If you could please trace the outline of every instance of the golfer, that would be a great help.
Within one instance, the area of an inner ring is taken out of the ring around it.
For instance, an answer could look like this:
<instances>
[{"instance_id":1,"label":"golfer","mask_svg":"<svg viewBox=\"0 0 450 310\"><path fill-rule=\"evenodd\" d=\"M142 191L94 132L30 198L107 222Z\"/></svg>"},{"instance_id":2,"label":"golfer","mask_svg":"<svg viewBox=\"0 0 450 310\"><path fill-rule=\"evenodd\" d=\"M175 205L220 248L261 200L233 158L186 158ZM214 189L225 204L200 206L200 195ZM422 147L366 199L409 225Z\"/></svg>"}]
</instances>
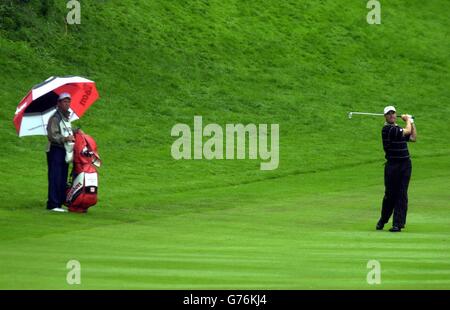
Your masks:
<instances>
[{"instance_id":1,"label":"golfer","mask_svg":"<svg viewBox=\"0 0 450 310\"><path fill-rule=\"evenodd\" d=\"M67 93L62 93L58 98L56 111L50 118L47 127L47 134L49 142L47 152L48 178L48 194L47 209L58 212L65 212L62 206L65 201L68 172L68 163L66 163L66 154L65 143L75 141L69 118L70 117L70 113L69 109L71 101L71 96Z\"/></svg>"},{"instance_id":2,"label":"golfer","mask_svg":"<svg viewBox=\"0 0 450 310\"><path fill-rule=\"evenodd\" d=\"M408 187L411 175L412 166L408 149L407 142L416 142L416 130L413 118L409 115L401 115L402 120L406 122L406 127L402 128L396 124L397 115L395 107L391 106L387 106L384 110L384 114L386 121L382 130L382 141L386 159L384 175L385 193L382 204L381 217L376 226L376 230L382 230L384 226L389 220L393 212L393 227L388 231L395 232L399 232L405 227L408 204Z\"/></svg>"}]
</instances>

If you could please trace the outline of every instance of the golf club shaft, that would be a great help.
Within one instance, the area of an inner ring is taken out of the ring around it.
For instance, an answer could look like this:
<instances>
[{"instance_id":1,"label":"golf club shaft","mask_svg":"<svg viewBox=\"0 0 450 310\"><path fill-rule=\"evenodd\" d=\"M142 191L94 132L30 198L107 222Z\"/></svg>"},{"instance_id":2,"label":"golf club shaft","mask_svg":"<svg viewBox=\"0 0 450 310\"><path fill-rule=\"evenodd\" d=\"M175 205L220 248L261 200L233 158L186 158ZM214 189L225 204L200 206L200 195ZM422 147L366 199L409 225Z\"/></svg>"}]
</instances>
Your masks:
<instances>
[{"instance_id":1,"label":"golf club shaft","mask_svg":"<svg viewBox=\"0 0 450 310\"><path fill-rule=\"evenodd\" d=\"M352 118L353 115L363 115L380 116L384 116L384 114L380 113L361 112L349 112L348 116L350 117L348 118ZM414 119L415 119L415 116L413 115L410 116Z\"/></svg>"},{"instance_id":2,"label":"golf club shaft","mask_svg":"<svg viewBox=\"0 0 450 310\"><path fill-rule=\"evenodd\" d=\"M383 114L381 113L377 113L361 112L350 112L351 115L357 114L358 115L368 115L379 116L383 116Z\"/></svg>"}]
</instances>

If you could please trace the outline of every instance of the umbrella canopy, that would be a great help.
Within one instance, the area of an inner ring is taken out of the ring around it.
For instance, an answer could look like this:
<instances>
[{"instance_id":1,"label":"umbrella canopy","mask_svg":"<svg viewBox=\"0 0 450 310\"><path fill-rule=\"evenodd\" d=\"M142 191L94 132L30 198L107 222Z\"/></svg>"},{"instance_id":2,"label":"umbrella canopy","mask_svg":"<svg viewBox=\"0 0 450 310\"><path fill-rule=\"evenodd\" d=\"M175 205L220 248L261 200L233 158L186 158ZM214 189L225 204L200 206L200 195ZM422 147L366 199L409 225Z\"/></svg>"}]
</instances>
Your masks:
<instances>
[{"instance_id":1,"label":"umbrella canopy","mask_svg":"<svg viewBox=\"0 0 450 310\"><path fill-rule=\"evenodd\" d=\"M75 120L81 117L93 102L97 100L99 96L94 82L85 78L76 76L68 76L64 77L51 77L39 84L33 87L29 92L22 100L17 107L13 121L19 136L40 135L47 135L46 129L49 118L56 112L57 100L60 94L66 92L71 95L70 116L71 121Z\"/></svg>"}]
</instances>

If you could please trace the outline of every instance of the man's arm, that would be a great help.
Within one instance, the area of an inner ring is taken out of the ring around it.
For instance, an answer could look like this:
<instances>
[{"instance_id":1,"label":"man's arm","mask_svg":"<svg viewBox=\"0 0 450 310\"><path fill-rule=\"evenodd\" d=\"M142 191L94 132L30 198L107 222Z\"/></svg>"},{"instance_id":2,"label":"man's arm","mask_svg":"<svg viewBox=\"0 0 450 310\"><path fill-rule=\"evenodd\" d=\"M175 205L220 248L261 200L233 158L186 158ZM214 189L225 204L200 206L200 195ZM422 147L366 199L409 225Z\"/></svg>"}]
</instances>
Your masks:
<instances>
[{"instance_id":1,"label":"man's arm","mask_svg":"<svg viewBox=\"0 0 450 310\"><path fill-rule=\"evenodd\" d=\"M416 142L417 133L415 124L413 123L411 123L412 132L411 133L409 141L414 142Z\"/></svg>"},{"instance_id":2,"label":"man's arm","mask_svg":"<svg viewBox=\"0 0 450 310\"><path fill-rule=\"evenodd\" d=\"M406 122L406 126L403 131L403 136L407 136L412 134L412 126L410 117L407 115L405 114L401 116L402 120L404 120Z\"/></svg>"}]
</instances>

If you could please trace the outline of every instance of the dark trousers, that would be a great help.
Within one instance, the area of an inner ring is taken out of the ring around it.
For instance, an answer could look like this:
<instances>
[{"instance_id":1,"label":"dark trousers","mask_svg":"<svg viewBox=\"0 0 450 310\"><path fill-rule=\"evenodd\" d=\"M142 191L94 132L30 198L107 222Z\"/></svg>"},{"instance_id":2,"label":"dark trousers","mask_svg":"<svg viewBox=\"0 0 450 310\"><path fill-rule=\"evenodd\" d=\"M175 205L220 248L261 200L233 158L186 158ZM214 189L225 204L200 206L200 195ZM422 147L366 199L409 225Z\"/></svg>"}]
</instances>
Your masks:
<instances>
[{"instance_id":1,"label":"dark trousers","mask_svg":"<svg viewBox=\"0 0 450 310\"><path fill-rule=\"evenodd\" d=\"M385 185L385 194L383 200L380 222L384 224L388 222L393 212L394 213L393 220L393 225L402 228L405 226L408 206L408 188L411 175L412 167L411 161L409 160L395 161L388 161L385 165L385 171L384 175Z\"/></svg>"},{"instance_id":2,"label":"dark trousers","mask_svg":"<svg viewBox=\"0 0 450 310\"><path fill-rule=\"evenodd\" d=\"M65 161L65 149L55 146L51 146L50 150L47 153L48 177L48 194L47 209L60 208L66 199L66 191L68 172L68 165Z\"/></svg>"}]
</instances>

